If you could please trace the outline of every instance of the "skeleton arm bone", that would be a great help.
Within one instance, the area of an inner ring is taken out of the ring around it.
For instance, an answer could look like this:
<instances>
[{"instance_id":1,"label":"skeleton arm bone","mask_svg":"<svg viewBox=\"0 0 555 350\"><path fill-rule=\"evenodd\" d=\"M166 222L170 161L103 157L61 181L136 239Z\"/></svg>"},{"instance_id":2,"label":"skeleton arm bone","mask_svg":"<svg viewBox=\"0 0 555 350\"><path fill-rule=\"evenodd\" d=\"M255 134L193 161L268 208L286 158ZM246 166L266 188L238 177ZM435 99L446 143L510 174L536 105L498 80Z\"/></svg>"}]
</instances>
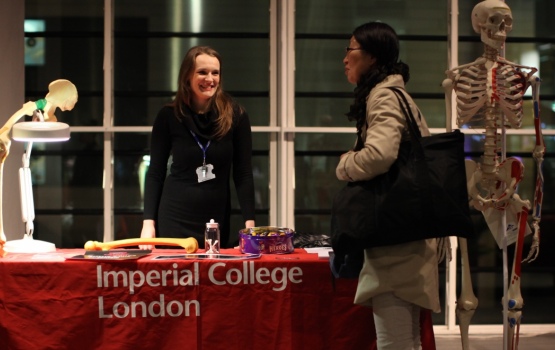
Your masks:
<instances>
[{"instance_id":1,"label":"skeleton arm bone","mask_svg":"<svg viewBox=\"0 0 555 350\"><path fill-rule=\"evenodd\" d=\"M522 261L527 262L532 262L539 256L540 233L540 229L539 225L541 220L541 212L543 197L543 185L544 181L543 172L543 165L544 155L546 150L541 127L539 104L539 91L541 80L537 77L532 75L528 77L528 81L531 85L534 105L534 123L536 135L536 145L533 152L533 157L536 163L537 172L535 193L534 194L532 220L533 231L534 231L532 244L528 256Z\"/></svg>"}]
</instances>

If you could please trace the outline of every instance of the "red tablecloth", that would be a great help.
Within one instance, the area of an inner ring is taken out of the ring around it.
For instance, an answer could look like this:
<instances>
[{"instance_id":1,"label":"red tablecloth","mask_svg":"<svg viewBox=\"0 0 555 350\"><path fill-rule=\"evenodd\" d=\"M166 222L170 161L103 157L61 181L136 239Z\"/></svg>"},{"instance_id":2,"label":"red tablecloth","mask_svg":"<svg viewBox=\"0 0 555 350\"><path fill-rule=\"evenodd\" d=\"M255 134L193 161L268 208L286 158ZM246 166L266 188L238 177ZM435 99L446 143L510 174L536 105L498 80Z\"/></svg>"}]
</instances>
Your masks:
<instances>
[{"instance_id":1,"label":"red tablecloth","mask_svg":"<svg viewBox=\"0 0 555 350\"><path fill-rule=\"evenodd\" d=\"M84 254L84 250L62 250L47 254L12 254L0 259L0 349L229 349L275 350L310 349L374 349L375 335L371 310L353 304L356 280L335 280L331 277L328 261L299 249L288 255L267 255L251 260L154 260L159 255L184 254L182 250L157 249L150 255L137 260L116 261L64 260L68 257ZM423 314L423 349L435 349L430 314ZM240 254L235 250L224 250L223 253Z\"/></svg>"}]
</instances>

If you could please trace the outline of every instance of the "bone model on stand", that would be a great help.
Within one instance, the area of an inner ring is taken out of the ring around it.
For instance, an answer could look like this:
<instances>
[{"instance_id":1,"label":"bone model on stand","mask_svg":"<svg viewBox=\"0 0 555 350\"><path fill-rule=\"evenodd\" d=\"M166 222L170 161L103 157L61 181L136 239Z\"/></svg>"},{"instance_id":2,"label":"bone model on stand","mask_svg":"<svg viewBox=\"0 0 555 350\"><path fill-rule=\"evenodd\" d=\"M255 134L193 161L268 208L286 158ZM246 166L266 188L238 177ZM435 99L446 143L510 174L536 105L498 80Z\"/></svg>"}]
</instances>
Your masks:
<instances>
[{"instance_id":1,"label":"bone model on stand","mask_svg":"<svg viewBox=\"0 0 555 350\"><path fill-rule=\"evenodd\" d=\"M534 261L539 253L541 209L543 194L543 178L542 169L545 147L541 130L539 111L539 92L540 80L535 75L537 68L516 64L505 59L502 55L507 33L512 30L513 20L511 11L505 2L498 0L486 0L477 4L472 11L472 27L479 34L484 45L484 55L473 62L446 71L447 79L442 83L446 93L447 112L450 121L452 93L456 95L457 126L469 125L485 129L484 151L480 162L466 159L466 174L470 205L482 212L489 227L496 239L505 243L502 247L506 254L506 244L516 243L510 282L504 288L504 349L517 349L519 329L524 305L520 290L521 267L524 236L531 231L528 225L528 213L532 209L533 240L530 251L524 262ZM518 129L522 126L524 94L530 86L532 90L536 144L533 153L537 174L533 204L517 195L517 187L523 178L524 166L518 158L505 158L505 140L499 136L499 128L504 136L506 128ZM468 349L468 332L470 321L478 305L478 300L473 292L469 269L467 243L465 239L459 239L462 272L461 293L458 299L456 312L459 320L463 349Z\"/></svg>"}]
</instances>

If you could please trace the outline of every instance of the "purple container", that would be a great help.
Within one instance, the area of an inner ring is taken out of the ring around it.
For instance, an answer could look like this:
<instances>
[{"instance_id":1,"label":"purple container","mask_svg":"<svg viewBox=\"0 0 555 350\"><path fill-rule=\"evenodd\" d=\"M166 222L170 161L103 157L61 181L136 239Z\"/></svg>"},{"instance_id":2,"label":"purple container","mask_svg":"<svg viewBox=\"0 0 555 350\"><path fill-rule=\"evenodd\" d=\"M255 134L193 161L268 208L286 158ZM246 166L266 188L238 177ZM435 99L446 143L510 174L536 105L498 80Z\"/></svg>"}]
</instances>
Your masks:
<instances>
[{"instance_id":1,"label":"purple container","mask_svg":"<svg viewBox=\"0 0 555 350\"><path fill-rule=\"evenodd\" d=\"M240 247L241 253L260 254L283 254L292 253L294 250L293 241L294 231L290 229L286 228L270 226L260 227L246 228L239 231L240 239Z\"/></svg>"}]
</instances>

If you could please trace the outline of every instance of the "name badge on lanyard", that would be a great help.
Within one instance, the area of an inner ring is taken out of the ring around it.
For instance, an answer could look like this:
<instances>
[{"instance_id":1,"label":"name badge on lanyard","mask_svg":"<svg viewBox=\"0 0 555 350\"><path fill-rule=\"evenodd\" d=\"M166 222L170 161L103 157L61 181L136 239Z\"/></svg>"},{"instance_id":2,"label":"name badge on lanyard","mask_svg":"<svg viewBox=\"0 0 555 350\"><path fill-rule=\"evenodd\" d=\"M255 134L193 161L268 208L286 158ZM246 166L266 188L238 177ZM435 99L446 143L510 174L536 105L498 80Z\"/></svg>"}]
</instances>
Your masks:
<instances>
[{"instance_id":1,"label":"name badge on lanyard","mask_svg":"<svg viewBox=\"0 0 555 350\"><path fill-rule=\"evenodd\" d=\"M213 179L216 177L213 173L214 168L212 164L206 164L206 151L210 144L210 139L204 147L193 131L190 131L192 135L201 149L203 153L203 163L201 167L196 168L196 172L198 179L199 183Z\"/></svg>"}]
</instances>

